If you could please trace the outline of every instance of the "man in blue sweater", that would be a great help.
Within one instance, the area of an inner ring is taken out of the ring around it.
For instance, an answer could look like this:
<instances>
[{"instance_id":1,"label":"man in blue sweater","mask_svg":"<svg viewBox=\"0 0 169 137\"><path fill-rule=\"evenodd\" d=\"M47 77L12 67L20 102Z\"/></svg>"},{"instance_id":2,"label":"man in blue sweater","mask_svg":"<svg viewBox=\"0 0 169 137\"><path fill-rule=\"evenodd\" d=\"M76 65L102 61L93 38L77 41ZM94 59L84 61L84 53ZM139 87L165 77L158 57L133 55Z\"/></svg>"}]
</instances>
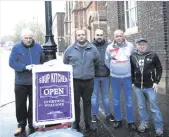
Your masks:
<instances>
[{"instance_id":1,"label":"man in blue sweater","mask_svg":"<svg viewBox=\"0 0 169 137\"><path fill-rule=\"evenodd\" d=\"M15 73L15 94L16 112L16 116L18 124L18 128L15 133L14 135L16 136L20 134L25 131L25 128L27 124L27 119L28 121L29 127L31 131L31 133L34 129L32 123L32 71L33 65L42 63L42 49L41 45L40 45L34 41L33 36L33 32L28 29L24 29L21 36L22 39L21 42L17 43L12 49L9 59L9 66L14 69ZM27 107L27 96L29 99L29 106L27 110Z\"/></svg>"}]
</instances>

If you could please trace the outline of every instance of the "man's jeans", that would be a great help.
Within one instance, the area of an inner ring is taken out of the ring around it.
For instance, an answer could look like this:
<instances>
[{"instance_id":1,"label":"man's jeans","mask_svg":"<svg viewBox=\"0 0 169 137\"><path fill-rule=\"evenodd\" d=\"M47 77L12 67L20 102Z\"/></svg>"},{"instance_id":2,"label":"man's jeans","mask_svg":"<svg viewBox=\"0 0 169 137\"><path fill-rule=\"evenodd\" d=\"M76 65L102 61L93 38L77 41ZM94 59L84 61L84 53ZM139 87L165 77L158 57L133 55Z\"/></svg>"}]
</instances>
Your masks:
<instances>
[{"instance_id":1,"label":"man's jeans","mask_svg":"<svg viewBox=\"0 0 169 137\"><path fill-rule=\"evenodd\" d=\"M112 98L113 103L114 111L115 120L117 121L121 121L122 119L121 103L120 99L121 89L124 93L125 104L126 112L126 118L128 123L130 123L134 122L134 112L133 107L132 92L132 88L131 77L120 78L112 77L111 78L111 86L113 94L113 100Z\"/></svg>"},{"instance_id":2,"label":"man's jeans","mask_svg":"<svg viewBox=\"0 0 169 137\"><path fill-rule=\"evenodd\" d=\"M163 121L161 113L159 107L158 108L157 94L154 90L153 88L142 89L135 87L135 92L137 99L138 105L138 109L140 118L140 122L141 121L149 122L149 116L147 110L147 101L148 101L150 106L150 110L151 110L154 123L155 129L163 129Z\"/></svg>"},{"instance_id":3,"label":"man's jeans","mask_svg":"<svg viewBox=\"0 0 169 137\"><path fill-rule=\"evenodd\" d=\"M91 101L92 101L92 115L94 115L98 116L99 102L99 91L101 91L101 95L102 99L104 112L106 116L110 115L109 100L109 86L110 78L108 77L95 77L94 80L94 88Z\"/></svg>"}]
</instances>

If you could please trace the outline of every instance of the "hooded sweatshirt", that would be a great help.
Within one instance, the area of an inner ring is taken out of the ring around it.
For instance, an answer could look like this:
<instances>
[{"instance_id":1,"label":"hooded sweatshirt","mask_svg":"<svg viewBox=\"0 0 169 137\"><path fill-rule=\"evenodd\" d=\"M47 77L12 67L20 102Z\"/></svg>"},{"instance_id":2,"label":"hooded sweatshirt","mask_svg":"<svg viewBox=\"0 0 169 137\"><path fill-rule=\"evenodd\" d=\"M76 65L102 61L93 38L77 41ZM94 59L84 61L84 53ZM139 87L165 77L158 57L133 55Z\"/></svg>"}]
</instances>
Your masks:
<instances>
[{"instance_id":1,"label":"hooded sweatshirt","mask_svg":"<svg viewBox=\"0 0 169 137\"><path fill-rule=\"evenodd\" d=\"M111 44L109 44L106 50L105 57L105 63L107 67L108 67L110 71L110 75L113 77L122 78L126 77L130 77L131 75L131 70L130 57L133 52L134 52L134 48L133 44L129 42L126 40L120 45L119 45L113 41Z\"/></svg>"}]
</instances>

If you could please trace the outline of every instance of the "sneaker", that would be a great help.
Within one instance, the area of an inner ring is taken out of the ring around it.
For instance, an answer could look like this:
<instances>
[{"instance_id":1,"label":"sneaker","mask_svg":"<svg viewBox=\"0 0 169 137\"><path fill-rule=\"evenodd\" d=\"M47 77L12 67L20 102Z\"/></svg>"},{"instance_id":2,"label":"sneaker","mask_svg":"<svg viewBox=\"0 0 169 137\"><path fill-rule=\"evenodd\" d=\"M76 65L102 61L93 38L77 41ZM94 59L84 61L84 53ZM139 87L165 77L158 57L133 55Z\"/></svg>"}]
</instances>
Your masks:
<instances>
[{"instance_id":1,"label":"sneaker","mask_svg":"<svg viewBox=\"0 0 169 137\"><path fill-rule=\"evenodd\" d=\"M137 129L136 125L133 121L132 123L128 123L128 129L131 131L133 131Z\"/></svg>"},{"instance_id":2,"label":"sneaker","mask_svg":"<svg viewBox=\"0 0 169 137\"><path fill-rule=\"evenodd\" d=\"M141 121L139 126L138 127L138 131L141 132L145 132L145 130L149 128L148 123L144 121Z\"/></svg>"},{"instance_id":3,"label":"sneaker","mask_svg":"<svg viewBox=\"0 0 169 137\"><path fill-rule=\"evenodd\" d=\"M159 136L159 137L163 135L163 129L158 129L155 131L157 136Z\"/></svg>"},{"instance_id":4,"label":"sneaker","mask_svg":"<svg viewBox=\"0 0 169 137\"><path fill-rule=\"evenodd\" d=\"M109 122L114 122L115 120L114 116L111 114L107 116L106 117L106 121Z\"/></svg>"},{"instance_id":5,"label":"sneaker","mask_svg":"<svg viewBox=\"0 0 169 137\"><path fill-rule=\"evenodd\" d=\"M92 115L92 122L97 122L97 116L96 115Z\"/></svg>"}]
</instances>

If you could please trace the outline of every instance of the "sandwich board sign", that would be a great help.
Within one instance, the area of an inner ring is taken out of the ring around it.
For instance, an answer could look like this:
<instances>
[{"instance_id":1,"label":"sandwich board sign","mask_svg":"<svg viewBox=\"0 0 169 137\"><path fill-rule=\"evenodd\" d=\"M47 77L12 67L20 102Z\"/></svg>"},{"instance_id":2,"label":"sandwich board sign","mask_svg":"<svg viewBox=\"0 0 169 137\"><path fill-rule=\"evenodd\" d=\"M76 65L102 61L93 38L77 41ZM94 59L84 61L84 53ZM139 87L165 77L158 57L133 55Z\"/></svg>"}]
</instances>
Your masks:
<instances>
[{"instance_id":1,"label":"sandwich board sign","mask_svg":"<svg viewBox=\"0 0 169 137\"><path fill-rule=\"evenodd\" d=\"M54 65L36 65L34 66L32 71L33 77L33 125L36 127L53 124L63 123L68 122L72 122L75 120L74 103L73 81L72 66L70 65L66 65L56 60Z\"/></svg>"}]
</instances>

